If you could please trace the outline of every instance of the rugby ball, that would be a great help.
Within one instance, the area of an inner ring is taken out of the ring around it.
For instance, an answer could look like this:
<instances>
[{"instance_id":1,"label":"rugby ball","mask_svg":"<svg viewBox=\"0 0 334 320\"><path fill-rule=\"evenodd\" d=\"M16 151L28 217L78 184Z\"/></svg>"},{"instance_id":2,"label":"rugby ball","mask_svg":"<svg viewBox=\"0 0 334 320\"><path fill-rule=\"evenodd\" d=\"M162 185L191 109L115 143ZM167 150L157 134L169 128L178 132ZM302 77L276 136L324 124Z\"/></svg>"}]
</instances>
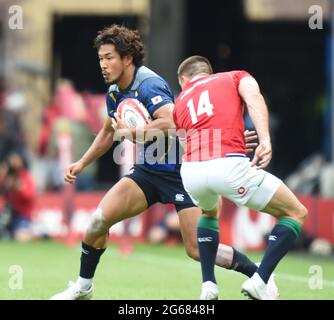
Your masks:
<instances>
[{"instance_id":1,"label":"rugby ball","mask_svg":"<svg viewBox=\"0 0 334 320\"><path fill-rule=\"evenodd\" d=\"M117 108L117 113L121 120L125 123L128 128L135 128L142 127L152 121L151 117L144 105L137 99L127 98L120 103Z\"/></svg>"}]
</instances>

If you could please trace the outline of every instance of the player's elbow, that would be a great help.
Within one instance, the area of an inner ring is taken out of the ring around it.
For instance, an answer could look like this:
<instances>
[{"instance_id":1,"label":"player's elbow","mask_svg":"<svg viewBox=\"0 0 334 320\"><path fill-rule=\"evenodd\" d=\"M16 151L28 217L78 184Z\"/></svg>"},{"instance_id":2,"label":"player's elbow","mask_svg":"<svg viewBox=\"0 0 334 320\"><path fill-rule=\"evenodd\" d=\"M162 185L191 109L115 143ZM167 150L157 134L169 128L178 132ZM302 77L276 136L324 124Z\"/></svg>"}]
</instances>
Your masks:
<instances>
[{"instance_id":1,"label":"player's elbow","mask_svg":"<svg viewBox=\"0 0 334 320\"><path fill-rule=\"evenodd\" d=\"M113 141L114 131L115 130L111 127L108 127L104 126L101 130L99 134L98 135L101 139L101 140L106 142L109 143L111 141Z\"/></svg>"}]
</instances>

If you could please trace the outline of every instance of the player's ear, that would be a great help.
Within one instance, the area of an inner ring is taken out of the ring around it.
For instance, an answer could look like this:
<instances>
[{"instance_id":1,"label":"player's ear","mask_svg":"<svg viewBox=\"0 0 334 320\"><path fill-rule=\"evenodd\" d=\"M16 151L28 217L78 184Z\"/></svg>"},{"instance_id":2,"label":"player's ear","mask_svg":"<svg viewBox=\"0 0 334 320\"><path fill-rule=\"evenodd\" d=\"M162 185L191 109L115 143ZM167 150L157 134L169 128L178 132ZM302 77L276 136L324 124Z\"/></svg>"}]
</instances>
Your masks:
<instances>
[{"instance_id":1,"label":"player's ear","mask_svg":"<svg viewBox=\"0 0 334 320\"><path fill-rule=\"evenodd\" d=\"M179 86L182 88L181 80L181 76L179 76L178 79Z\"/></svg>"},{"instance_id":2,"label":"player's ear","mask_svg":"<svg viewBox=\"0 0 334 320\"><path fill-rule=\"evenodd\" d=\"M182 75L179 77L179 83L182 90L184 88L188 82L188 78L186 76Z\"/></svg>"},{"instance_id":3,"label":"player's ear","mask_svg":"<svg viewBox=\"0 0 334 320\"><path fill-rule=\"evenodd\" d=\"M123 61L124 65L128 67L129 66L130 66L133 61L133 57L131 55L127 55L123 57Z\"/></svg>"}]
</instances>

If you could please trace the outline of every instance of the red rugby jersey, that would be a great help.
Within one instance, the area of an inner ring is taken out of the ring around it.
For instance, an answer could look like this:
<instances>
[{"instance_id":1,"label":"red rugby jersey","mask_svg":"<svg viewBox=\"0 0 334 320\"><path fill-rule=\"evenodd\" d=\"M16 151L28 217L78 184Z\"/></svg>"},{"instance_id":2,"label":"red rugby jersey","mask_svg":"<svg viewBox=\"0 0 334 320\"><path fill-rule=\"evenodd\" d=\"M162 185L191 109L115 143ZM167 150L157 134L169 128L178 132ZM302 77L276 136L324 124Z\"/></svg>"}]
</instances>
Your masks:
<instances>
[{"instance_id":1,"label":"red rugby jersey","mask_svg":"<svg viewBox=\"0 0 334 320\"><path fill-rule=\"evenodd\" d=\"M183 161L202 161L224 157L227 155L235 153L242 154L246 154L244 135L244 104L238 92L239 83L242 78L251 75L245 71L231 71L198 78L188 84L182 91L176 101L173 115L175 123L178 129L186 129L185 133L179 132L179 135L185 137L186 141L185 153L183 157Z\"/></svg>"}]
</instances>

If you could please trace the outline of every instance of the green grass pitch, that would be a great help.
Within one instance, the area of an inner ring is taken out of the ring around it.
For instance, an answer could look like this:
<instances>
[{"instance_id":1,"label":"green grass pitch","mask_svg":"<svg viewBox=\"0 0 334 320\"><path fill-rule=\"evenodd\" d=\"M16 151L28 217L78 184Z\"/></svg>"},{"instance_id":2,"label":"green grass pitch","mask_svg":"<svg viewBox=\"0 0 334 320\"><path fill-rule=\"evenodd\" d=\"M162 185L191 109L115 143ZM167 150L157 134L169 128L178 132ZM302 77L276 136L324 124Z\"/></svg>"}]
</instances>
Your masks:
<instances>
[{"instance_id":1,"label":"green grass pitch","mask_svg":"<svg viewBox=\"0 0 334 320\"><path fill-rule=\"evenodd\" d=\"M199 298L201 281L200 264L187 257L182 246L171 247L167 246L141 245L135 245L132 255L124 256L119 253L117 246L111 244L103 256L96 274L94 299L129 300L139 299L150 300L190 300ZM12 242L0 242L0 300L7 299L13 300L22 299L48 299L54 294L65 289L69 280L76 280L79 268L80 246L70 249L61 244L46 241L26 244L20 244ZM282 299L286 300L301 299L334 299L334 257L325 258L292 252L283 259L276 270L276 279ZM216 275L220 290L220 299L231 300L246 300L240 293L240 287L246 277L238 273L216 267ZM260 261L261 255L252 253L248 255L255 261ZM323 283L315 281L315 276L321 279ZM22 270L22 274L18 274L17 270ZM22 289L19 283L22 278Z\"/></svg>"}]
</instances>

